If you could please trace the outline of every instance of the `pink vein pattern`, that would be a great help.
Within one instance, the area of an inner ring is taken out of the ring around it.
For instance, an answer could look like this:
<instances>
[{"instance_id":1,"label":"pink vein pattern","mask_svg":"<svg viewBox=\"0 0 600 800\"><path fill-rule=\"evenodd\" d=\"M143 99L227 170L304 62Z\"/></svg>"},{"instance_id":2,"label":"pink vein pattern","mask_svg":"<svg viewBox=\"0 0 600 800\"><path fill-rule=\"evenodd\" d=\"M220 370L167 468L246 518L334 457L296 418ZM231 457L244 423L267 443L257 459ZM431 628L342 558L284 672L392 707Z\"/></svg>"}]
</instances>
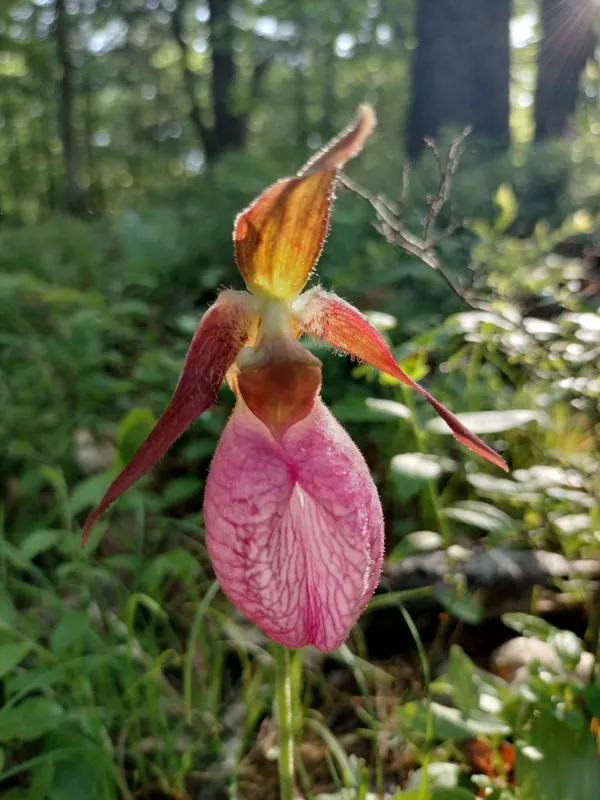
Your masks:
<instances>
[{"instance_id":1,"label":"pink vein pattern","mask_svg":"<svg viewBox=\"0 0 600 800\"><path fill-rule=\"evenodd\" d=\"M225 430L214 457L206 487L204 506L208 549L220 584L233 603L272 639L290 648L312 645L327 652L341 645L377 586L380 575L384 544L382 511L377 491L361 453L319 398L308 416L287 431L279 443L240 400Z\"/></svg>"}]
</instances>

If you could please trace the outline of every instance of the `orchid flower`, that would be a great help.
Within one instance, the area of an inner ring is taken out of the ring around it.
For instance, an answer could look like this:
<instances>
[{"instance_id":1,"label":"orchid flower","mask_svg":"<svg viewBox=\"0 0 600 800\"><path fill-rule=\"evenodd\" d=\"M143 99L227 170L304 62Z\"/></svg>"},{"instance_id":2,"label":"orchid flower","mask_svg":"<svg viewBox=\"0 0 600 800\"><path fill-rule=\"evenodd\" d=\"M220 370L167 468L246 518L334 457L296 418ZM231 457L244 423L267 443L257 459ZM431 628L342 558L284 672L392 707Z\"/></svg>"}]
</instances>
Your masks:
<instances>
[{"instance_id":1,"label":"orchid flower","mask_svg":"<svg viewBox=\"0 0 600 800\"><path fill-rule=\"evenodd\" d=\"M204 507L207 546L217 578L231 601L274 641L293 649L309 644L327 652L339 646L373 594L380 576L384 546L383 514L377 491L362 454L320 399L322 362L299 343L299 335L307 334L372 365L420 393L449 426L457 439L474 452L506 470L505 461L474 435L456 417L400 369L382 336L356 308L318 286L301 293L318 259L327 234L335 187L343 165L358 153L376 123L373 109L361 106L356 120L297 173L270 186L236 219L234 234L236 261L249 292L224 290L200 321L189 348L173 398L140 449L113 482L84 525L84 542L98 517L135 482L145 475L193 422L215 402L220 385L226 377L238 400L214 455L206 485Z\"/></svg>"}]
</instances>

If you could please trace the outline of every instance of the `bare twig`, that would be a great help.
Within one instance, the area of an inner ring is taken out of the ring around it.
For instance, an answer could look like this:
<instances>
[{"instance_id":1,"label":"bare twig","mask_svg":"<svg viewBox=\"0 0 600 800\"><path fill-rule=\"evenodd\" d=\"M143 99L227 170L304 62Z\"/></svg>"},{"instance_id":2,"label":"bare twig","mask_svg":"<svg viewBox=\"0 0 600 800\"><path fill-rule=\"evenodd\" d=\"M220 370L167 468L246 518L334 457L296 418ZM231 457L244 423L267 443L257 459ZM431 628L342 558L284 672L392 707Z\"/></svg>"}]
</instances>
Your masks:
<instances>
[{"instance_id":1,"label":"bare twig","mask_svg":"<svg viewBox=\"0 0 600 800\"><path fill-rule=\"evenodd\" d=\"M494 301L507 301L505 297L498 295L489 286L484 297L476 290L475 282L486 275L486 265L471 265L471 279L467 285L462 285L446 270L437 253L438 245L456 230L459 223L453 222L441 233L436 234L436 224L443 208L449 198L453 180L458 168L465 140L470 131L466 129L451 144L445 156L441 155L436 145L431 141L426 141L438 165L439 179L436 192L427 198L428 210L420 236L408 229L404 220L404 212L409 188L410 164L406 162L402 170L401 186L395 203L382 194L374 194L357 184L345 175L341 175L341 183L348 189L366 200L376 212L377 220L372 225L388 242L421 261L427 266L439 273L449 288L465 306L478 311L494 311ZM522 320L515 322L515 330L522 334L536 350L547 357L553 355L551 349L526 329ZM527 370L536 379L540 378L535 367L530 365Z\"/></svg>"},{"instance_id":2,"label":"bare twig","mask_svg":"<svg viewBox=\"0 0 600 800\"><path fill-rule=\"evenodd\" d=\"M369 202L376 212L378 219L374 227L387 241L420 260L441 275L451 290L470 308L481 309L488 306L482 300L475 303L465 292L465 288L458 285L445 269L438 257L436 250L440 242L455 231L458 225L454 222L440 235L434 236L435 226L442 209L447 202L449 197L453 178L457 171L464 142L470 130L466 130L452 142L446 156L442 157L433 142L428 142L438 166L440 177L436 193L427 198L428 211L420 237L411 232L404 223L404 211L409 188L410 172L410 163L404 163L400 190L395 204L381 194L375 195L357 184L345 175L341 175L341 182L347 188Z\"/></svg>"}]
</instances>

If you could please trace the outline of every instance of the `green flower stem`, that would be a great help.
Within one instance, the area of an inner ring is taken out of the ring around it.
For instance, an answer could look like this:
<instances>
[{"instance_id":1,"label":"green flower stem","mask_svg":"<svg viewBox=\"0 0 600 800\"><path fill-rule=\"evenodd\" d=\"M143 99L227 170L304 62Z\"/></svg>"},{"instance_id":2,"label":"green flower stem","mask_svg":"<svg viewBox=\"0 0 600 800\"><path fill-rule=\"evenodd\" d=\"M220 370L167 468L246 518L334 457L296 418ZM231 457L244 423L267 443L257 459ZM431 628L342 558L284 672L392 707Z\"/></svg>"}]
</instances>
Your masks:
<instances>
[{"instance_id":1,"label":"green flower stem","mask_svg":"<svg viewBox=\"0 0 600 800\"><path fill-rule=\"evenodd\" d=\"M290 651L277 643L274 647L275 669L275 685L279 734L279 765L280 787L280 800L294 800L294 724L293 701L293 679L291 665L292 660Z\"/></svg>"}]
</instances>

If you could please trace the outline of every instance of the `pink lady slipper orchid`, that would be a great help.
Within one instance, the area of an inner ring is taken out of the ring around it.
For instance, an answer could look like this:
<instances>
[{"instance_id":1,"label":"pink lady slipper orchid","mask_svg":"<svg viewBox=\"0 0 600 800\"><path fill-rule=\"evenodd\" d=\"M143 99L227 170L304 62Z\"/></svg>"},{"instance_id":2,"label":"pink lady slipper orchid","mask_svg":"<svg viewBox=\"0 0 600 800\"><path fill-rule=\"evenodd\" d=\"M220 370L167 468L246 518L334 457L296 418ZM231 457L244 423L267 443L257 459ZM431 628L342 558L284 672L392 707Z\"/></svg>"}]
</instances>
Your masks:
<instances>
[{"instance_id":1,"label":"pink lady slipper orchid","mask_svg":"<svg viewBox=\"0 0 600 800\"><path fill-rule=\"evenodd\" d=\"M233 603L273 640L292 649L311 644L326 652L340 646L375 590L381 570L384 545L383 518L377 490L361 453L320 399L321 362L297 341L301 332L316 337L397 378L424 396L466 447L506 470L505 462L399 368L382 336L354 307L318 286L301 294L326 239L336 182L342 166L358 153L376 123L371 107L361 107L356 121L291 178L282 179L262 193L236 220L234 236L237 264L251 293L225 290L201 320L190 345L178 384L170 403L131 462L122 470L84 525L84 542L98 517L137 480L147 473L186 429L214 403L220 386L226 376L238 400L218 446L207 478L204 507L207 546L218 580Z\"/></svg>"}]
</instances>

